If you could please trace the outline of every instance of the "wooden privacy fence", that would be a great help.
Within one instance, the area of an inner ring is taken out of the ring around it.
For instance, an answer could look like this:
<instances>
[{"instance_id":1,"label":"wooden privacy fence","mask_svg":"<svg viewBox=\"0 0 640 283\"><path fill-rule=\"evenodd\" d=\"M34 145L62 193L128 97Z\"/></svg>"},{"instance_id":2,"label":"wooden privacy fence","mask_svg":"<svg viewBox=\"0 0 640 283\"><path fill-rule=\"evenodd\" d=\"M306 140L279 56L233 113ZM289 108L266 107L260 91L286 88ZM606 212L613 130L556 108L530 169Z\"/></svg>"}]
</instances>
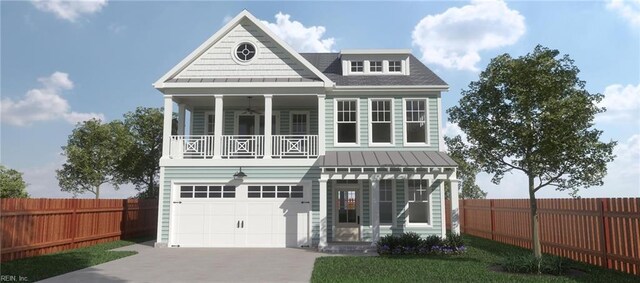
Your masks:
<instances>
[{"instance_id":1,"label":"wooden privacy fence","mask_svg":"<svg viewBox=\"0 0 640 283\"><path fill-rule=\"evenodd\" d=\"M601 199L538 199L538 207L542 252L552 254L640 276L640 198L603 198ZM460 232L526 248L531 248L531 228L529 199L493 199L491 200L460 200L459 206ZM451 227L451 208L450 201L446 201L447 226Z\"/></svg>"},{"instance_id":2,"label":"wooden privacy fence","mask_svg":"<svg viewBox=\"0 0 640 283\"><path fill-rule=\"evenodd\" d=\"M156 235L158 200L118 199L0 199L0 224L2 228L1 251L1 262L34 256L106 242L127 238L149 236Z\"/></svg>"}]
</instances>

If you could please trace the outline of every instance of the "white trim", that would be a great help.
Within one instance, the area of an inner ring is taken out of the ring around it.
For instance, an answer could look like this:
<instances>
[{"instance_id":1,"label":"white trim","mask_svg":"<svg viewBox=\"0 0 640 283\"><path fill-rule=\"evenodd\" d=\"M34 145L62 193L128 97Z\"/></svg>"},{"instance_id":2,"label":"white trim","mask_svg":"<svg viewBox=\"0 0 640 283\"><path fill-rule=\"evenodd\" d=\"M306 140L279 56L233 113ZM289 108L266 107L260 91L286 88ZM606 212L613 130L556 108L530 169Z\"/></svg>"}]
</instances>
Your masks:
<instances>
[{"instance_id":1,"label":"white trim","mask_svg":"<svg viewBox=\"0 0 640 283\"><path fill-rule=\"evenodd\" d=\"M173 68L154 83L154 87L159 88L164 88L168 87L165 83L168 79L174 76L188 66L213 45L240 23L243 19L247 19L268 36L278 45L287 51L294 58L312 72L325 83L321 85L326 87L336 85L332 81L297 52L290 46L277 36L259 20L246 10L244 10L227 23L227 24L208 39ZM228 85L223 83L220 85ZM192 85L187 83L187 85L192 86Z\"/></svg>"},{"instance_id":2,"label":"white trim","mask_svg":"<svg viewBox=\"0 0 640 283\"><path fill-rule=\"evenodd\" d=\"M156 242L162 243L162 232L163 226L162 228L163 216L163 210L164 190L165 168L161 166L160 168L159 177L159 193L158 206L157 227L157 231ZM168 240L167 238L167 242L168 244Z\"/></svg>"},{"instance_id":3,"label":"white trim","mask_svg":"<svg viewBox=\"0 0 640 283\"><path fill-rule=\"evenodd\" d=\"M326 151L326 112L326 99L325 101L326 95L324 94L317 94L318 107L317 105L318 111L318 138L319 142L318 155L325 155Z\"/></svg>"},{"instance_id":4,"label":"white trim","mask_svg":"<svg viewBox=\"0 0 640 283\"><path fill-rule=\"evenodd\" d=\"M252 64L253 59L257 58L259 55L259 47L254 40L239 40L235 42L234 46L230 51L232 60L236 63L240 65L248 65ZM246 44L245 43L251 44L255 48L255 52L253 57L250 59L246 61L244 61L237 57L236 49L242 44Z\"/></svg>"},{"instance_id":5,"label":"white trim","mask_svg":"<svg viewBox=\"0 0 640 283\"><path fill-rule=\"evenodd\" d=\"M406 55L411 54L411 49L344 49L339 53L342 55L354 55L358 54L375 55Z\"/></svg>"},{"instance_id":6,"label":"white trim","mask_svg":"<svg viewBox=\"0 0 640 283\"><path fill-rule=\"evenodd\" d=\"M358 90L379 90L381 91L386 90L401 89L404 91L410 90L421 91L434 91L432 90L441 91L448 91L449 87L448 85L393 85L371 86L344 86L336 85L333 89L340 90L351 90L349 89Z\"/></svg>"},{"instance_id":7,"label":"white trim","mask_svg":"<svg viewBox=\"0 0 640 283\"><path fill-rule=\"evenodd\" d=\"M409 180L413 179L407 179L405 183L405 205L404 209L405 213L405 222L404 227L417 228L415 227L432 228L433 226L433 202L432 197L433 191L431 188L434 182L434 179L421 179L427 181L427 185L429 198L428 204L429 202L429 223L424 224L424 223L410 223L409 204Z\"/></svg>"},{"instance_id":8,"label":"white trim","mask_svg":"<svg viewBox=\"0 0 640 283\"><path fill-rule=\"evenodd\" d=\"M279 159L270 159L272 160L258 158L254 159L220 159L160 159L160 166L202 166L217 167L240 166L268 166L272 167L293 166L313 166L317 160L316 158L301 158Z\"/></svg>"},{"instance_id":9,"label":"white trim","mask_svg":"<svg viewBox=\"0 0 640 283\"><path fill-rule=\"evenodd\" d=\"M391 97L391 98L386 97L384 98L373 98L369 97L368 100L368 145L371 147L387 147L395 145L395 121L394 117L395 113L394 108L395 110L395 99ZM390 101L390 110L391 120L390 137L391 141L388 143L374 143L372 140L373 136L372 131L373 127L372 118L372 101Z\"/></svg>"},{"instance_id":10,"label":"white trim","mask_svg":"<svg viewBox=\"0 0 640 283\"><path fill-rule=\"evenodd\" d=\"M359 147L360 145L360 103L360 98L334 98L333 101L333 122L332 120L333 126L333 139L334 147ZM338 131L337 126L338 122L337 111L337 105L339 101L355 101L356 105L355 104L356 110L356 143L338 143Z\"/></svg>"},{"instance_id":11,"label":"white trim","mask_svg":"<svg viewBox=\"0 0 640 283\"><path fill-rule=\"evenodd\" d=\"M430 139L430 129L429 108L430 104L429 103L429 97L403 97L402 100L402 107L403 111L402 115L403 117L402 121L403 137L403 145L406 147L426 147L431 146ZM423 143L407 142L407 128L406 123L407 125L406 112L407 112L406 105L407 100L425 100L425 142Z\"/></svg>"},{"instance_id":12,"label":"white trim","mask_svg":"<svg viewBox=\"0 0 640 283\"><path fill-rule=\"evenodd\" d=\"M363 183L360 179L357 184L337 184L336 180L330 180L327 182L332 182L331 190L332 198L331 208L332 212L332 241L336 241L335 235L337 227L338 219L337 220L338 215L337 198L337 192L341 190L356 190L357 210L356 219L360 216L360 223L358 223L359 233L358 231L359 237L358 241L362 241L364 236L363 213L363 205L362 201L363 197ZM343 241L347 243L349 241Z\"/></svg>"},{"instance_id":13,"label":"white trim","mask_svg":"<svg viewBox=\"0 0 640 283\"><path fill-rule=\"evenodd\" d=\"M310 120L311 116L310 111L290 111L289 116L289 134L291 135L295 135L292 133L293 119L293 115L306 115L306 133L304 134L294 134L297 135L309 135L311 134L310 125Z\"/></svg>"},{"instance_id":14,"label":"white trim","mask_svg":"<svg viewBox=\"0 0 640 283\"><path fill-rule=\"evenodd\" d=\"M443 129L442 106L441 99L440 95L438 95L437 100L437 111L438 139L438 151L445 151L445 148L440 148L441 145L444 145Z\"/></svg>"},{"instance_id":15,"label":"white trim","mask_svg":"<svg viewBox=\"0 0 640 283\"><path fill-rule=\"evenodd\" d=\"M327 179L319 179L319 222L319 243L318 248L322 249L326 247L328 243L327 234L328 227L327 222L327 194L329 193L327 190Z\"/></svg>"}]
</instances>

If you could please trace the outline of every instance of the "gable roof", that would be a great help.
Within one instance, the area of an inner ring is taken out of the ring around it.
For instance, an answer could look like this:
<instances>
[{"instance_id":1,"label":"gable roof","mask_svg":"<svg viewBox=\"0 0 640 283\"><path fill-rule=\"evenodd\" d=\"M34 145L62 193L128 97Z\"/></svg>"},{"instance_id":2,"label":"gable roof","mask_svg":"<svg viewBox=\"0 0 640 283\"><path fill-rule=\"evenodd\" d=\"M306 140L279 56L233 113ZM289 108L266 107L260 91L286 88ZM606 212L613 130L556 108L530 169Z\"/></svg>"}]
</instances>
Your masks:
<instances>
[{"instance_id":1,"label":"gable roof","mask_svg":"<svg viewBox=\"0 0 640 283\"><path fill-rule=\"evenodd\" d=\"M406 76L375 75L357 76L343 76L340 53L301 53L301 55L322 72L338 86L430 86L447 86L447 83L438 76L413 55L409 54L410 66L410 75Z\"/></svg>"},{"instance_id":2,"label":"gable roof","mask_svg":"<svg viewBox=\"0 0 640 283\"><path fill-rule=\"evenodd\" d=\"M154 87L159 88L165 87L165 83L179 82L178 80L174 77L187 67L235 27L240 24L242 20L246 19L256 26L259 30L267 35L274 42L285 50L295 60L305 67L324 83L325 87L334 85L334 83L323 73L316 68L290 46L277 36L259 20L246 10L243 10L223 27L195 50L154 83ZM196 82L203 82L201 79Z\"/></svg>"}]
</instances>

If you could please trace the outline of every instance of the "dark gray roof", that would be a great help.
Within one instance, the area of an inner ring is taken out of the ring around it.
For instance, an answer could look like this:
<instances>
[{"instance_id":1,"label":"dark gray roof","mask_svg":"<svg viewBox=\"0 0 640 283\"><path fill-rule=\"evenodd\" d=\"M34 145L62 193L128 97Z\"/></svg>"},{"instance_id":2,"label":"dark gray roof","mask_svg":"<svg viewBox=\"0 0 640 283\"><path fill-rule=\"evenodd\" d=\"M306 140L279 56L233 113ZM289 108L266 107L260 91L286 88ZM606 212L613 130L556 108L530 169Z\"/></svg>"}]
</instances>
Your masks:
<instances>
[{"instance_id":1,"label":"dark gray roof","mask_svg":"<svg viewBox=\"0 0 640 283\"><path fill-rule=\"evenodd\" d=\"M320 79L302 78L174 78L165 81L171 83L194 83L192 82L201 83L214 83L237 82L308 82L321 81Z\"/></svg>"},{"instance_id":2,"label":"dark gray roof","mask_svg":"<svg viewBox=\"0 0 640 283\"><path fill-rule=\"evenodd\" d=\"M443 80L434 73L419 60L414 56L410 54L410 75L406 76L388 75L347 76L343 76L340 57L340 53L300 53L302 56L339 86L376 86L387 85L391 86L396 85L448 85Z\"/></svg>"},{"instance_id":3,"label":"dark gray roof","mask_svg":"<svg viewBox=\"0 0 640 283\"><path fill-rule=\"evenodd\" d=\"M457 166L454 160L445 153L434 151L327 151L325 155L318 158L315 166L324 167L448 167Z\"/></svg>"}]
</instances>

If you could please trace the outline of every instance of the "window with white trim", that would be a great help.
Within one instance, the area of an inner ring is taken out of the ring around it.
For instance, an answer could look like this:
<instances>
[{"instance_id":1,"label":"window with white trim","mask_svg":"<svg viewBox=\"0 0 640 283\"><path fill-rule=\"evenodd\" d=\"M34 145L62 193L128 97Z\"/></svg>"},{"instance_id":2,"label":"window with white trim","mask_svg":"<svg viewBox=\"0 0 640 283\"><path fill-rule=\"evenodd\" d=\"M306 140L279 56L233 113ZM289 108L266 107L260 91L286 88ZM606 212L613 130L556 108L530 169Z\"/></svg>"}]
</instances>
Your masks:
<instances>
[{"instance_id":1,"label":"window with white trim","mask_svg":"<svg viewBox=\"0 0 640 283\"><path fill-rule=\"evenodd\" d=\"M205 129L204 134L207 135L214 135L215 120L215 116L213 112L206 112L205 115L206 115L205 120Z\"/></svg>"},{"instance_id":2,"label":"window with white trim","mask_svg":"<svg viewBox=\"0 0 640 283\"><path fill-rule=\"evenodd\" d=\"M362 61L351 61L351 72L363 72L364 70L364 62Z\"/></svg>"},{"instance_id":3,"label":"window with white trim","mask_svg":"<svg viewBox=\"0 0 640 283\"><path fill-rule=\"evenodd\" d=\"M303 186L297 185L270 185L258 186L249 185L248 188L248 192L247 197L250 198L304 198Z\"/></svg>"},{"instance_id":4,"label":"window with white trim","mask_svg":"<svg viewBox=\"0 0 640 283\"><path fill-rule=\"evenodd\" d=\"M357 133L358 135L357 126L357 117L358 113L357 108L357 100L336 100L337 107L336 116L337 142L340 143L357 143Z\"/></svg>"},{"instance_id":5,"label":"window with white trim","mask_svg":"<svg viewBox=\"0 0 640 283\"><path fill-rule=\"evenodd\" d=\"M392 100L388 99L371 99L371 114L370 118L371 128L371 143L377 143L392 144L392 115L391 111L392 105Z\"/></svg>"},{"instance_id":6,"label":"window with white trim","mask_svg":"<svg viewBox=\"0 0 640 283\"><path fill-rule=\"evenodd\" d=\"M370 61L369 64L370 68L370 72L382 72L383 70L383 68L382 61Z\"/></svg>"},{"instance_id":7,"label":"window with white trim","mask_svg":"<svg viewBox=\"0 0 640 283\"><path fill-rule=\"evenodd\" d=\"M392 199L393 200L393 180L379 180L379 218L380 224L389 225L393 224L393 216L394 216Z\"/></svg>"},{"instance_id":8,"label":"window with white trim","mask_svg":"<svg viewBox=\"0 0 640 283\"><path fill-rule=\"evenodd\" d=\"M416 224L430 224L430 192L429 184L428 180L408 180L408 222Z\"/></svg>"},{"instance_id":9,"label":"window with white trim","mask_svg":"<svg viewBox=\"0 0 640 283\"><path fill-rule=\"evenodd\" d=\"M228 185L227 186L215 185L210 186L204 185L185 185L180 187L180 198L235 198L236 186L232 186Z\"/></svg>"},{"instance_id":10,"label":"window with white trim","mask_svg":"<svg viewBox=\"0 0 640 283\"><path fill-rule=\"evenodd\" d=\"M402 72L402 70L401 61L389 61L389 67L388 71L391 72Z\"/></svg>"},{"instance_id":11,"label":"window with white trim","mask_svg":"<svg viewBox=\"0 0 640 283\"><path fill-rule=\"evenodd\" d=\"M405 141L408 143L427 143L427 120L426 99L406 99L405 102Z\"/></svg>"}]
</instances>

